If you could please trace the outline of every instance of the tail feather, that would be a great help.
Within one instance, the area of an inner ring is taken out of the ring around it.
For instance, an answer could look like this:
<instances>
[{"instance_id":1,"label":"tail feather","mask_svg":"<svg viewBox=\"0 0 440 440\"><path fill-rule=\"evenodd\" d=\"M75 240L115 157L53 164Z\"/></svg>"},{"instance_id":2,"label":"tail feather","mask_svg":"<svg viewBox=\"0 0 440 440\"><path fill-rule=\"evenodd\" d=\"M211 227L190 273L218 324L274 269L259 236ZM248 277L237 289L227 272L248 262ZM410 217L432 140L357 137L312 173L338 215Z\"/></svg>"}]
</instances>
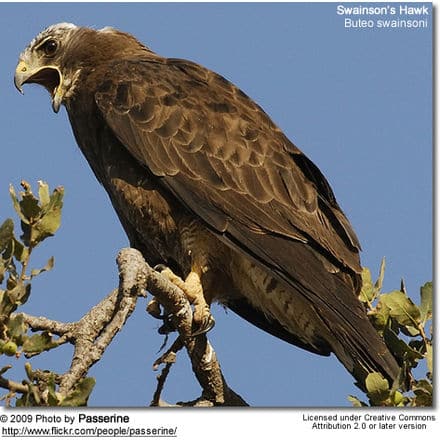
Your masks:
<instances>
[{"instance_id":1,"label":"tail feather","mask_svg":"<svg viewBox=\"0 0 440 440\"><path fill-rule=\"evenodd\" d=\"M365 317L366 323L359 322L360 326L359 331L348 333L345 328L338 326L336 329L334 323L332 326L335 336L334 340L331 343L332 350L340 361L356 380L356 385L365 392L365 380L369 373L378 372L382 374L388 381L391 385L395 379L399 374L400 369L397 362L377 332Z\"/></svg>"},{"instance_id":2,"label":"tail feather","mask_svg":"<svg viewBox=\"0 0 440 440\"><path fill-rule=\"evenodd\" d=\"M360 286L356 276L335 268L334 273L325 269L322 263L325 258L317 257L316 251L305 246L291 244L289 247L294 263L275 272L298 294L308 299L316 310L317 314L328 330L327 336L323 335L331 350L356 380L359 387L365 389L365 379L370 372L380 372L391 384L398 375L400 370L398 364L380 336L369 320L363 306L356 296ZM296 257L294 261L294 252Z\"/></svg>"},{"instance_id":3,"label":"tail feather","mask_svg":"<svg viewBox=\"0 0 440 440\"><path fill-rule=\"evenodd\" d=\"M331 350L356 380L359 387L365 389L365 379L370 372L380 372L391 384L399 373L399 366L383 341L368 319L364 307L356 296L360 286L360 278L359 274L335 261L312 247L298 241L268 234L250 234L246 228L247 234L242 233L238 227L234 234L240 237L240 252L246 245L248 255L251 259L285 286L292 296L301 297L308 305L308 309L314 309L314 316L316 333L312 335L297 334L298 328L290 328L285 323L295 318L289 315L293 309L278 312L284 316L272 315L270 320L265 310L248 309L248 304L235 304L231 307L242 316L264 330L280 338L313 352L327 356ZM299 315L305 310L294 310ZM235 242L228 242L233 248ZM274 327L274 321L279 322Z\"/></svg>"}]
</instances>

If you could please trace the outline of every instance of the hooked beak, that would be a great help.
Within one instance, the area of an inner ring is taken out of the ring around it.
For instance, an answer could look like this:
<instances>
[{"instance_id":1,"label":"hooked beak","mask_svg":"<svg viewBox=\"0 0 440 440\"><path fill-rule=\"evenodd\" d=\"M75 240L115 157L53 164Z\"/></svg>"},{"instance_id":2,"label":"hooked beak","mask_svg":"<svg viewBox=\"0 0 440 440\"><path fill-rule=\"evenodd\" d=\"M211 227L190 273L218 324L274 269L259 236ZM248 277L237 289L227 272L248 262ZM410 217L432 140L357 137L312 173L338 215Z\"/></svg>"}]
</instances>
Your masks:
<instances>
[{"instance_id":1,"label":"hooked beak","mask_svg":"<svg viewBox=\"0 0 440 440\"><path fill-rule=\"evenodd\" d=\"M23 94L22 86L25 84L34 83L44 86L51 96L52 100L52 106L54 113L58 112L62 102L63 94L61 87L62 81L62 75L58 67L54 66L45 66L32 69L25 61L20 60L16 68L14 79L15 86L19 92Z\"/></svg>"}]
</instances>

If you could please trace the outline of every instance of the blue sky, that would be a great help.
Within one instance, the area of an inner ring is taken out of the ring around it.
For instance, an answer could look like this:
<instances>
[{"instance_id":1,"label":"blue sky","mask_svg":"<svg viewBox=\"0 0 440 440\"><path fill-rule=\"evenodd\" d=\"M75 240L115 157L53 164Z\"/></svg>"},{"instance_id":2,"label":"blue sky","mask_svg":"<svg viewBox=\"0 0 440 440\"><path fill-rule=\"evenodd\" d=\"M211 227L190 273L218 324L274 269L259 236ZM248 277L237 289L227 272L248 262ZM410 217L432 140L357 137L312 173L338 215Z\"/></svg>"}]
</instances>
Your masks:
<instances>
[{"instance_id":1,"label":"blue sky","mask_svg":"<svg viewBox=\"0 0 440 440\"><path fill-rule=\"evenodd\" d=\"M0 40L2 44L2 62L0 67L1 123L0 221L13 214L8 193L9 182L18 187L22 178L35 185L40 178L52 186L63 185L66 193L63 222L59 232L36 252L34 266L41 266L53 254L56 268L36 279L26 312L74 322L117 285L116 253L128 243L105 193L95 179L75 143L64 109L57 116L51 110L49 97L43 88L27 86L23 97L13 88L13 76L19 53L37 33L50 24L65 21L98 28L110 25L131 33L155 51L165 56L191 59L221 73L257 101L300 149L319 166L330 182L338 200L356 230L363 248L362 263L376 274L383 255L387 260L384 291L397 288L403 276L409 293L418 301L419 286L432 278L432 160L431 17L428 29L344 29L344 17L336 14L336 4L48 4L0 4ZM209 335L230 386L254 406L349 406L348 394L362 395L338 360L313 355L269 336L216 305L212 307L218 324ZM163 340L156 332L159 323L146 316L141 300L136 312L91 373L98 381L89 403L93 406L143 406L150 402L155 385L155 374L151 368ZM170 402L195 398L201 392L192 375L187 355L181 352L163 397ZM67 347L31 360L33 367L65 371L72 351ZM22 378L25 372L18 366L16 378Z\"/></svg>"}]
</instances>

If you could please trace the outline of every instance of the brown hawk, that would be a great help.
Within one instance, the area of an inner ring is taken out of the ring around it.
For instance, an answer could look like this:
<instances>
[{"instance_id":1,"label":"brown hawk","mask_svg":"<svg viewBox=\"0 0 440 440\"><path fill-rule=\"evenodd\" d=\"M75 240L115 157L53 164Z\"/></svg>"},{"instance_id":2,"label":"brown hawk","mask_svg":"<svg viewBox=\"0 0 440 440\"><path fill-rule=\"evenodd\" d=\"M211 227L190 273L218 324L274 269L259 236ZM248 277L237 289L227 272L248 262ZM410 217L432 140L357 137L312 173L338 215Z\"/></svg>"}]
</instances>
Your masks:
<instances>
[{"instance_id":1,"label":"brown hawk","mask_svg":"<svg viewBox=\"0 0 440 440\"><path fill-rule=\"evenodd\" d=\"M15 75L15 85L20 90L24 83L36 83L45 87L51 95L53 111L58 112L61 104L65 106L78 144L97 178L107 192L133 247L139 249L150 264L166 264L168 276L181 286L194 307L194 333L206 331L214 325L208 306L214 301L220 302L253 324L281 339L317 354L329 355L332 351L361 385L369 372L379 371L391 381L399 373L398 365L369 321L357 297L361 284L358 240L323 174L283 133L254 101L223 77L191 61L161 57L130 35L111 28L97 30L61 23L49 27L38 35L21 54Z\"/></svg>"}]
</instances>

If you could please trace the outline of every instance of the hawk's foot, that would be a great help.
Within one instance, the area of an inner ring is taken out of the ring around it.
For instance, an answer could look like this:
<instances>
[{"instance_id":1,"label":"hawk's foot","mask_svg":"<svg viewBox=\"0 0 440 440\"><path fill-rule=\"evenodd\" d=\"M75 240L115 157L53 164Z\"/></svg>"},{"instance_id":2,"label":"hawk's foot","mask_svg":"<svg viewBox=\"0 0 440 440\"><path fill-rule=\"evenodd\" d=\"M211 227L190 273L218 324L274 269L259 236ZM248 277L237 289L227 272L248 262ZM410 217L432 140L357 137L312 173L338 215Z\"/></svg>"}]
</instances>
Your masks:
<instances>
[{"instance_id":1,"label":"hawk's foot","mask_svg":"<svg viewBox=\"0 0 440 440\"><path fill-rule=\"evenodd\" d=\"M192 336L196 336L207 332L213 328L215 324L215 320L211 314L209 306L204 297L200 277L196 272L191 272L184 281L178 276L173 273L171 269L162 265L159 265L154 268L156 269L172 283L181 289L190 303L193 307Z\"/></svg>"}]
</instances>

